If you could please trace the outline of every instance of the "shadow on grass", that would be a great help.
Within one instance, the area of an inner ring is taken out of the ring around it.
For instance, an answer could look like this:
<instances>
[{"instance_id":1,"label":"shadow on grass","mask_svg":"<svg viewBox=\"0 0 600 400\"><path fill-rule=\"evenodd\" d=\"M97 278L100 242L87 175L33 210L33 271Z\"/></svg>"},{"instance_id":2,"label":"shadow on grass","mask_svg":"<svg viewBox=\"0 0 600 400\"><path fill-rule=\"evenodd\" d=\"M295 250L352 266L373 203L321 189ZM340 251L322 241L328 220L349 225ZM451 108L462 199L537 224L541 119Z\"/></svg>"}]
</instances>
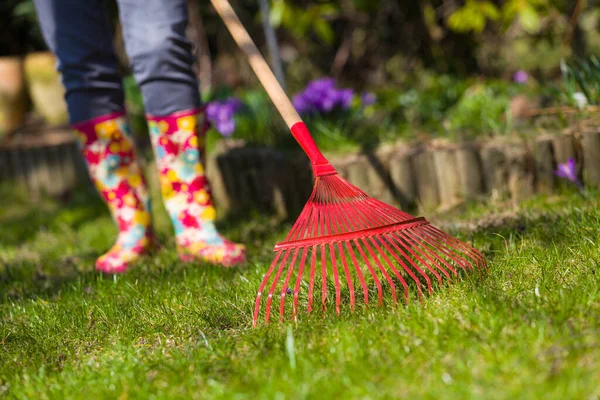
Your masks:
<instances>
[{"instance_id":1,"label":"shadow on grass","mask_svg":"<svg viewBox=\"0 0 600 400\"><path fill-rule=\"evenodd\" d=\"M18 261L11 263L4 263L0 272L0 292L3 294L0 297L0 304L37 298L46 299L50 299L56 296L72 285L74 281L80 280L92 282L91 277L97 274L89 270L85 271L80 269L73 261L66 259L60 263L60 268L55 268L51 271L44 270L41 265L37 263Z\"/></svg>"},{"instance_id":2,"label":"shadow on grass","mask_svg":"<svg viewBox=\"0 0 600 400\"><path fill-rule=\"evenodd\" d=\"M44 204L37 206L24 203L14 205L15 211L0 217L0 246L14 246L29 241L42 229L52 230L57 228L59 224L66 224L71 228L76 229L86 222L109 211L96 193L89 190L79 190L66 201L60 201L44 200Z\"/></svg>"},{"instance_id":3,"label":"shadow on grass","mask_svg":"<svg viewBox=\"0 0 600 400\"><path fill-rule=\"evenodd\" d=\"M113 279L112 275L102 275L94 270L94 261L101 254L94 252L82 252L75 249L75 253L68 257L52 256L41 260L36 253L29 257L25 254L9 261L0 261L0 303L39 298L44 299L51 299L64 292L74 290L74 282L78 281L77 290L87 287L94 288L98 279ZM133 282L139 280L151 285L159 284L180 283L192 272L196 279L226 283L233 281L243 270L236 268L230 269L199 263L184 264L178 260L173 246L160 246L144 259L128 273L118 278ZM28 210L17 218L8 216L2 219L2 230L15 233L14 237L0 241L0 246L13 244L17 245L29 239L39 231L41 225L52 227L62 223L75 230L83 223L95 218L100 213L108 212L102 202L84 196L68 203L50 210ZM250 271L263 263L268 264L272 255L272 250L276 239L287 231L288 226L275 218L255 213L231 216L217 222L221 231L233 240L247 244L249 249ZM159 239L163 243L174 244L171 236L163 232L158 232ZM69 218L64 218L65 209L76 209L75 216L67 212ZM57 230L56 235L62 234Z\"/></svg>"}]
</instances>

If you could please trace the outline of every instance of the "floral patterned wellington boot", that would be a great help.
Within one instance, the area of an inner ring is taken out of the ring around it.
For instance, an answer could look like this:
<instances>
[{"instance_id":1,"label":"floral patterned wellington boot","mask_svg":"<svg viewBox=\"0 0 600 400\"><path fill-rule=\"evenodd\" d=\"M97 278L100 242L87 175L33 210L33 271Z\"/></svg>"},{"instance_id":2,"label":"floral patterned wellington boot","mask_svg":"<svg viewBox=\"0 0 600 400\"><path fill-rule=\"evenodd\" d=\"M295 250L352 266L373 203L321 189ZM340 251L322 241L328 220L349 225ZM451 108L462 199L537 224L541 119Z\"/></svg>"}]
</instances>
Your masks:
<instances>
[{"instance_id":1,"label":"floral patterned wellington boot","mask_svg":"<svg viewBox=\"0 0 600 400\"><path fill-rule=\"evenodd\" d=\"M184 261L205 261L216 265L231 266L243 264L246 258L246 250L244 246L230 241L219 234L214 224L216 214L209 187L201 160L204 155L204 142L207 125L202 110L190 110L163 117L148 116L150 134L156 156L162 194L166 208L174 226L179 256Z\"/></svg>"},{"instance_id":2,"label":"floral patterned wellington boot","mask_svg":"<svg viewBox=\"0 0 600 400\"><path fill-rule=\"evenodd\" d=\"M117 241L111 249L96 260L96 269L108 273L119 273L124 271L150 249L153 243L149 198L142 172L136 160L132 141L129 135L124 113L114 113L74 125L80 144L81 151L88 165L89 174L96 187L108 206L119 230Z\"/></svg>"}]
</instances>

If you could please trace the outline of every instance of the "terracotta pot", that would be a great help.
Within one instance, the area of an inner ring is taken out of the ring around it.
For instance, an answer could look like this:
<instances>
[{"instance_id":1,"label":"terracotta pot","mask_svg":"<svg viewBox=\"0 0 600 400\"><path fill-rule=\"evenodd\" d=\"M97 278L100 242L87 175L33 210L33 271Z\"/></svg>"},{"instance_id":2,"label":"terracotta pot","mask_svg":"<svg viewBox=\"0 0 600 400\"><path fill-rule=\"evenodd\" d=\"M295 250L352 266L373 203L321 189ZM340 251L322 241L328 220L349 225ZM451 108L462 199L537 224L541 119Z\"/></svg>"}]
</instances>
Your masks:
<instances>
[{"instance_id":1,"label":"terracotta pot","mask_svg":"<svg viewBox=\"0 0 600 400\"><path fill-rule=\"evenodd\" d=\"M27 107L27 102L25 84L23 72L23 60L19 57L0 57L0 137L4 136L13 131L23 124Z\"/></svg>"},{"instance_id":2,"label":"terracotta pot","mask_svg":"<svg viewBox=\"0 0 600 400\"><path fill-rule=\"evenodd\" d=\"M50 126L58 126L67 124L68 120L67 107L64 98L65 89L60 80L60 75L56 70L56 57L50 52L41 52L28 54L25 59L25 73L29 90L29 94L36 110Z\"/></svg>"}]
</instances>

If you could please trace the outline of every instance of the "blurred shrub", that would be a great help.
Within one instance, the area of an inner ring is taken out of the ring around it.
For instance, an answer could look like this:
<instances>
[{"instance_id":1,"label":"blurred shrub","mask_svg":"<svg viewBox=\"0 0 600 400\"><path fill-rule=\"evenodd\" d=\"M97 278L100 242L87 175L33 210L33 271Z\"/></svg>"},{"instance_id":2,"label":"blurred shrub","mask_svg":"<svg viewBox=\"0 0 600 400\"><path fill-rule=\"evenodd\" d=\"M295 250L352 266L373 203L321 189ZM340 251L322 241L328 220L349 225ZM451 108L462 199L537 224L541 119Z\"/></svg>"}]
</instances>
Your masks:
<instances>
[{"instance_id":1,"label":"blurred shrub","mask_svg":"<svg viewBox=\"0 0 600 400\"><path fill-rule=\"evenodd\" d=\"M563 103L581 107L589 104L600 105L600 62L594 55L587 59L581 60L576 60L568 63L563 60L561 63L561 69L564 87L562 94Z\"/></svg>"},{"instance_id":2,"label":"blurred shrub","mask_svg":"<svg viewBox=\"0 0 600 400\"><path fill-rule=\"evenodd\" d=\"M509 99L507 91L497 87L488 86L483 84L477 84L466 91L456 105L449 110L445 123L446 128L453 134L462 137L472 137L478 134L501 134L507 131L507 115L509 112Z\"/></svg>"}]
</instances>

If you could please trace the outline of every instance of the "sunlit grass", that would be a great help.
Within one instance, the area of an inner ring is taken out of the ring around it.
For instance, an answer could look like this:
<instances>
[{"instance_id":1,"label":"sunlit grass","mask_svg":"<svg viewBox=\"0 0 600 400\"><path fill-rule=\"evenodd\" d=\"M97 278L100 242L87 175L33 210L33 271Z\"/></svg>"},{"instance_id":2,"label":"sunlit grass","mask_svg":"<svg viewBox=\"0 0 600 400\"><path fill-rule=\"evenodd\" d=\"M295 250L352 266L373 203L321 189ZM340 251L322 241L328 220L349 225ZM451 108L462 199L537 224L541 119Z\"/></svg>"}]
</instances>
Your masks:
<instances>
[{"instance_id":1,"label":"sunlit grass","mask_svg":"<svg viewBox=\"0 0 600 400\"><path fill-rule=\"evenodd\" d=\"M110 245L115 229L101 203L95 197L80 195L64 206L49 201L36 206L3 195L0 230L0 393L15 398L221 398L517 398L596 399L600 394L600 281L598 245L600 220L600 202L570 194L531 201L502 223L476 224L491 218L489 213L506 211L506 206L473 206L456 217L474 220L474 231L456 224L456 236L471 241L489 257L489 271L482 276L474 274L425 298L423 302L395 308L358 308L355 314L344 308L341 316L301 315L300 322L250 328L255 293L272 257L272 245L283 237L290 225L262 216L221 223L229 237L248 243L252 262L244 269L226 270L205 265L184 265L177 260L168 228L159 231L165 247L124 276L106 279L92 270L93 259Z\"/></svg>"}]
</instances>

